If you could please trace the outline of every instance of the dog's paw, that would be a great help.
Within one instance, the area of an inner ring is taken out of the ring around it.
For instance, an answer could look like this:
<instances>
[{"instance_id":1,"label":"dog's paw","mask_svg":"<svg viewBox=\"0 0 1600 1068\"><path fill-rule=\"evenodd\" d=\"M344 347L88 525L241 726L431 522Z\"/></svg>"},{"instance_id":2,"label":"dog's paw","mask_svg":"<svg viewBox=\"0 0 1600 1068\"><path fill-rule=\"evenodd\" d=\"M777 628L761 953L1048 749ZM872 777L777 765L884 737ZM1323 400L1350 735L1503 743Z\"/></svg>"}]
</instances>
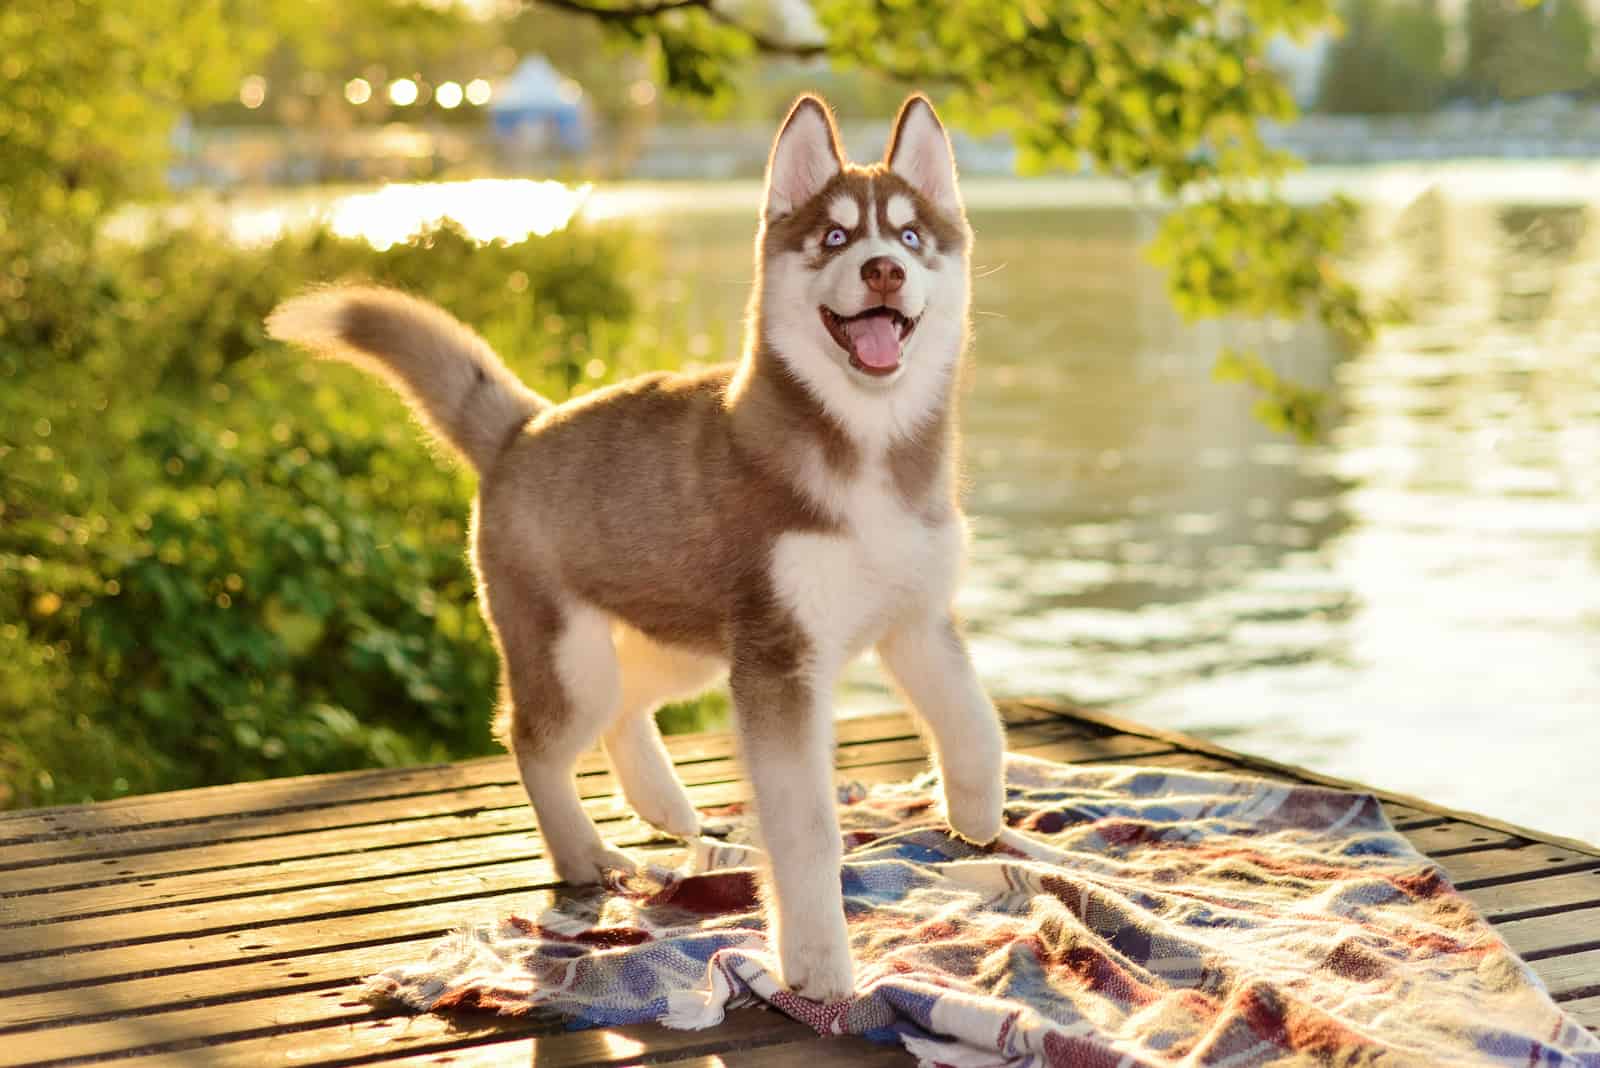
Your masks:
<instances>
[{"instance_id":1,"label":"dog's paw","mask_svg":"<svg viewBox=\"0 0 1600 1068\"><path fill-rule=\"evenodd\" d=\"M827 939L786 940L780 951L784 981L795 994L820 1002L836 1002L849 998L854 990L853 966L847 941Z\"/></svg>"},{"instance_id":2,"label":"dog's paw","mask_svg":"<svg viewBox=\"0 0 1600 1068\"><path fill-rule=\"evenodd\" d=\"M681 790L676 798L653 798L635 805L635 811L640 819L668 835L685 839L697 838L701 833L700 816Z\"/></svg>"},{"instance_id":3,"label":"dog's paw","mask_svg":"<svg viewBox=\"0 0 1600 1068\"><path fill-rule=\"evenodd\" d=\"M952 830L961 838L979 845L986 845L994 841L1002 831L1004 794L1003 784L998 778L977 788L963 787L948 781L945 788L947 818Z\"/></svg>"},{"instance_id":4,"label":"dog's paw","mask_svg":"<svg viewBox=\"0 0 1600 1068\"><path fill-rule=\"evenodd\" d=\"M639 863L625 853L599 844L574 855L552 857L557 873L566 884L577 886L600 884L607 871L633 874L639 870Z\"/></svg>"}]
</instances>

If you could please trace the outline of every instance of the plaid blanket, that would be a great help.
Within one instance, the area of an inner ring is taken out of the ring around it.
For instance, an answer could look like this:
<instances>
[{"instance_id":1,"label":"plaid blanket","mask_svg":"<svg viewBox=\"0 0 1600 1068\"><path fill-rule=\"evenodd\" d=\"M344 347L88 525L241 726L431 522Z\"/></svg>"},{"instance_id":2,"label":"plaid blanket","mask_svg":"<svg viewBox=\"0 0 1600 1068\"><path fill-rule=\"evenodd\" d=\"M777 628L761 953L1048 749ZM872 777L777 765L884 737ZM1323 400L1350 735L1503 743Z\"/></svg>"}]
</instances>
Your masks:
<instances>
[{"instance_id":1,"label":"plaid blanket","mask_svg":"<svg viewBox=\"0 0 1600 1068\"><path fill-rule=\"evenodd\" d=\"M1094 1068L1098 1066L1274 1064L1600 1066L1600 1042L1556 1008L1537 979L1427 859L1391 829L1374 797L1223 775L1138 767L1070 767L1012 755L1008 760L1007 830L999 843L982 849L952 838L936 813L932 778L849 793L840 815L847 850L842 879L859 982L853 999L828 1006L798 998L781 986L764 932L754 848L737 842L696 842L687 873L650 868L599 892L571 896L536 918L512 917L444 939L426 962L392 970L370 981L369 996L435 1012L469 1009L507 1014L556 1013L577 1028L658 1020L676 1027L713 1027L730 1007L761 1001L825 1033L853 1033L905 1045L924 1065ZM723 810L739 826L743 812Z\"/></svg>"}]
</instances>

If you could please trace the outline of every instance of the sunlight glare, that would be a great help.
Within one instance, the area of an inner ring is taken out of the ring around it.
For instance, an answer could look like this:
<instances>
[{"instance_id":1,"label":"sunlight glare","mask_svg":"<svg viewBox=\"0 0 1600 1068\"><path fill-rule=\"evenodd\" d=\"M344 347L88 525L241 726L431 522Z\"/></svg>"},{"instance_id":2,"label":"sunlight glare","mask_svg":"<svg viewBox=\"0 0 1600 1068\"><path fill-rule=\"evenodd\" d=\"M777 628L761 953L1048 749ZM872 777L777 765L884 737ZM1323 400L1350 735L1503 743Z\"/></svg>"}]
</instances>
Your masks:
<instances>
[{"instance_id":1,"label":"sunlight glare","mask_svg":"<svg viewBox=\"0 0 1600 1068\"><path fill-rule=\"evenodd\" d=\"M602 1039L608 1059L617 1060L632 1060L648 1049L645 1043L614 1032L604 1031L597 1031L593 1033Z\"/></svg>"},{"instance_id":2,"label":"sunlight glare","mask_svg":"<svg viewBox=\"0 0 1600 1068\"><path fill-rule=\"evenodd\" d=\"M567 226L593 187L588 183L573 188L554 180L482 179L462 182L397 184L369 193L358 194L339 199L330 210L329 223L334 232L345 237L361 237L381 251L406 240L425 225L436 224L447 218L457 222L472 240L485 243L496 240L518 243L532 236L545 236Z\"/></svg>"}]
</instances>

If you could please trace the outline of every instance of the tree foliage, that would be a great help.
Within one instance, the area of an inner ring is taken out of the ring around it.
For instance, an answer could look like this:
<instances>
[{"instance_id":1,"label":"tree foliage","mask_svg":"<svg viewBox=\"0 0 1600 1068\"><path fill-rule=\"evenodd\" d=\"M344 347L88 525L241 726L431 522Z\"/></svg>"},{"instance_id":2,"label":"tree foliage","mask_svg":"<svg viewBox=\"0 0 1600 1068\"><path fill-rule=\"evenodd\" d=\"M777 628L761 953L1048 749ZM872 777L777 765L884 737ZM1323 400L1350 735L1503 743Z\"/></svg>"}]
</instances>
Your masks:
<instances>
[{"instance_id":1,"label":"tree foliage","mask_svg":"<svg viewBox=\"0 0 1600 1068\"><path fill-rule=\"evenodd\" d=\"M705 97L728 93L736 66L758 53L826 57L832 64L881 72L936 94L939 104L958 125L976 132L1006 131L1015 139L1026 171L1093 169L1146 182L1183 205L1166 217L1155 247L1179 307L1193 317L1247 313L1297 316L1308 311L1356 338L1370 329L1354 288L1343 279L1336 260L1350 205L1289 203L1274 185L1296 162L1262 142L1258 120L1290 120L1296 110L1284 83L1263 59L1267 40L1278 34L1299 38L1331 25L1334 13L1328 0L1026 0L1014 3L955 0L931 8L905 0L814 0L819 37L798 40L718 0L533 0L595 17L617 38L653 46L662 82L678 92ZM1311 431L1316 421L1298 415L1288 423Z\"/></svg>"},{"instance_id":2,"label":"tree foliage","mask_svg":"<svg viewBox=\"0 0 1600 1068\"><path fill-rule=\"evenodd\" d=\"M138 247L111 244L64 280L39 263L20 297L0 303L0 806L56 803L249 778L443 759L486 753L498 671L463 551L471 479L430 455L399 400L346 365L313 362L266 341L260 323L275 302L313 282L362 277L425 292L480 328L526 380L548 395L652 366L650 346L625 340L638 312L626 280L641 252L624 233L573 228L516 245L480 245L447 227L385 251L323 233L286 237L265 248L246 248L191 230L156 235Z\"/></svg>"},{"instance_id":3,"label":"tree foliage","mask_svg":"<svg viewBox=\"0 0 1600 1068\"><path fill-rule=\"evenodd\" d=\"M479 247L446 229L384 253L322 234L246 249L196 230L154 235L136 248L106 238L108 214L157 191L179 114L232 98L243 75L263 69L328 70L338 55L402 67L465 24L449 5L398 0L267 0L252 7L225 0L23 0L0 7L0 700L0 804L48 803L241 778L482 752L494 667L460 549L467 487L424 452L397 402L340 367L288 361L260 336L260 317L276 299L308 282L355 274L419 288L473 322L537 384L558 397L584 377L629 371L607 355L636 314L625 278L633 259L612 236L573 231L511 247ZM1264 145L1255 122L1292 114L1290 96L1261 58L1269 36L1312 32L1330 18L1328 0L953 0L934 9L905 0L814 0L815 38L800 36L778 8L713 0L534 0L592 21L573 40L595 36L654 64L667 89L698 99L728 96L747 60L769 54L886 74L934 92L949 116L971 131L1008 130L1031 170L1089 167L1143 182L1174 200L1154 246L1179 307L1192 316L1316 314L1339 331L1361 335L1367 322L1335 262L1350 206L1289 204L1273 188L1294 161ZM1224 359L1218 373L1257 385L1267 420L1304 433L1314 427L1315 401L1242 352Z\"/></svg>"}]
</instances>

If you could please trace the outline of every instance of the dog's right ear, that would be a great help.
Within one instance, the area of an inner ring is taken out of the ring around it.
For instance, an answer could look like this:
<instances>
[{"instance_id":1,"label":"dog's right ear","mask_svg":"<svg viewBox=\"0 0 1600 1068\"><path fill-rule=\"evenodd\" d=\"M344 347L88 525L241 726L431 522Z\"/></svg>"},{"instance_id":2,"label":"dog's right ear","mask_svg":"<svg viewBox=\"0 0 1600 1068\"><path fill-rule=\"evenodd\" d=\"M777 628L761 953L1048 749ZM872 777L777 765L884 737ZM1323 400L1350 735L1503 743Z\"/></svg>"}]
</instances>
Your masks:
<instances>
[{"instance_id":1,"label":"dog's right ear","mask_svg":"<svg viewBox=\"0 0 1600 1068\"><path fill-rule=\"evenodd\" d=\"M823 101L816 96L804 95L796 101L777 137L769 159L766 185L765 216L770 221L792 213L824 187L844 166L832 115Z\"/></svg>"}]
</instances>

